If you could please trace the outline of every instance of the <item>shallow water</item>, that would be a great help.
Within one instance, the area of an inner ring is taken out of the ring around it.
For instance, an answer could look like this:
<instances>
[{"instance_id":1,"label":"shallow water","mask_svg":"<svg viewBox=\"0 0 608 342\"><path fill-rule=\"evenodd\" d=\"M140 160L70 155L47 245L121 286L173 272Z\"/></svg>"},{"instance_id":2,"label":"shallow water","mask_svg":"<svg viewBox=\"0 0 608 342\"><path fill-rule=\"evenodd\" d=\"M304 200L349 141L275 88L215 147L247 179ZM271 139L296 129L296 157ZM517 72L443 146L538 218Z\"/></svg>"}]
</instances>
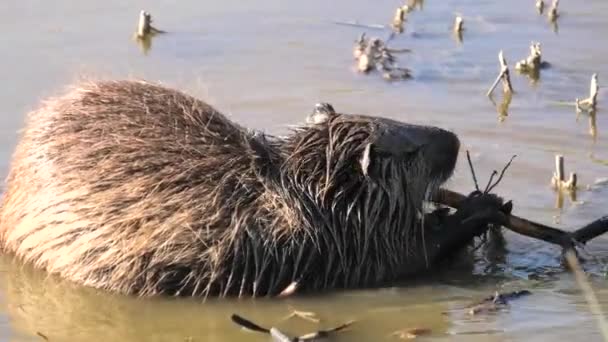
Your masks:
<instances>
[{"instance_id":1,"label":"shallow water","mask_svg":"<svg viewBox=\"0 0 608 342\"><path fill-rule=\"evenodd\" d=\"M608 74L606 35L608 31L608 2L603 0L561 1L558 33L554 32L546 17L536 14L533 0L492 1L488 0L425 0L423 9L411 12L405 33L394 40L392 46L412 48L415 53L398 56L404 65L414 70L414 80L389 84L376 75L360 75L353 72L352 43L362 31L385 38L387 32L331 23L352 20L372 24L388 23L399 1L322 1L286 2L277 0L241 1L145 1L145 8L152 13L157 27L171 32L154 38L146 55L131 38L143 1L76 1L6 0L0 2L0 61L4 83L0 87L0 175L5 175L24 114L72 80L84 75L108 78L138 77L173 85L209 102L244 125L280 134L304 119L317 101L330 101L338 111L388 116L406 121L436 125L454 130L471 154L482 184L494 168L500 170L513 154L518 155L496 192L514 201L516 214L568 230L608 213L608 140L604 136L608 121L603 105L608 91L602 88L596 122L597 136L590 136L588 117L577 118L573 108L554 104L587 95L591 73L598 72L601 85ZM340 341L396 340L388 335L397 330L421 327L433 329L429 340L495 341L568 339L573 336L588 341L601 339L597 325L571 275L562 271L557 248L506 232L507 246L481 248L469 259L431 279L388 289L344 292L283 301L251 300L206 302L182 299L145 300L113 296L74 286L22 266L5 257L0 260L0 340L39 341L38 331L53 341L185 341L264 341L267 337L240 330L228 320L235 311L265 326L278 325L297 334L316 330L316 324L299 320L280 321L292 308L318 313L324 328L352 319L358 320L352 328L338 335ZM525 57L531 40L541 41L544 59L552 64L535 84L512 70L515 93L507 117L500 118L494 105L484 95L498 72L497 52L502 48L510 65ZM515 301L508 311L472 318L459 308L498 290L531 289L533 295ZM566 197L562 209L556 208L556 195L549 187L555 152L565 155L567 173L576 170L582 188L575 203ZM608 283L604 277L604 265L608 260L608 236L591 241L588 251L599 258L586 262L601 305L608 310ZM459 191L470 191L473 186L464 153L449 187ZM466 31L460 45L449 30L456 11L464 15Z\"/></svg>"}]
</instances>

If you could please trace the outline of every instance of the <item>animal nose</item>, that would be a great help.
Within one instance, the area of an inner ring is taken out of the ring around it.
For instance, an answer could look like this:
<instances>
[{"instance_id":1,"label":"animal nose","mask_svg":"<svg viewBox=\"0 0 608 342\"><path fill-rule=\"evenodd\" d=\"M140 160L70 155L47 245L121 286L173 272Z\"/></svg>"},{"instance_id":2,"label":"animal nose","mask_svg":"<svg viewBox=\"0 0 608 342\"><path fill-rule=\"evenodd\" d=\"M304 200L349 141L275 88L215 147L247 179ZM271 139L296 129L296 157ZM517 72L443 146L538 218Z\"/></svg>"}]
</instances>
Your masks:
<instances>
[{"instance_id":1,"label":"animal nose","mask_svg":"<svg viewBox=\"0 0 608 342\"><path fill-rule=\"evenodd\" d=\"M449 131L437 128L432 128L429 133L428 142L425 147L422 148L425 160L428 161L432 173L439 178L446 179L451 175L456 165L458 154L460 147L460 142L457 135Z\"/></svg>"},{"instance_id":2,"label":"animal nose","mask_svg":"<svg viewBox=\"0 0 608 342\"><path fill-rule=\"evenodd\" d=\"M379 152L391 154L395 156L402 156L408 154L422 153L421 157L431 173L431 176L445 180L451 175L455 167L460 146L460 142L455 133L436 127L402 124L397 124L391 121L390 124L379 127L379 134L376 144L376 148Z\"/></svg>"}]
</instances>

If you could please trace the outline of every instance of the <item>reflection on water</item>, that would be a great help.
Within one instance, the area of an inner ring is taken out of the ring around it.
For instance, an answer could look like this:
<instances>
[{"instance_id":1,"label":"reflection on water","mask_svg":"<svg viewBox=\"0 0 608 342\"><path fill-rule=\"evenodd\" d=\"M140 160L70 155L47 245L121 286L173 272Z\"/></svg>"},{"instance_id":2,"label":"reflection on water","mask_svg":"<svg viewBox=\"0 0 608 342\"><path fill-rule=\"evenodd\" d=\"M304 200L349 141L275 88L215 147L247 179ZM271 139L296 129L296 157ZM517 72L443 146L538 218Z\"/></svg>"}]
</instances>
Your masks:
<instances>
[{"instance_id":1,"label":"reflection on water","mask_svg":"<svg viewBox=\"0 0 608 342\"><path fill-rule=\"evenodd\" d=\"M499 122L504 122L509 114L509 107L511 103L513 95L513 92L507 91L508 92L503 92L503 94L501 102L497 104L492 94L489 98L494 105L498 114L498 118Z\"/></svg>"},{"instance_id":2,"label":"reflection on water","mask_svg":"<svg viewBox=\"0 0 608 342\"><path fill-rule=\"evenodd\" d=\"M522 75L526 76L529 80L531 86L536 88L538 86L540 78L541 70L537 68L526 71L518 71L519 74Z\"/></svg>"},{"instance_id":3,"label":"reflection on water","mask_svg":"<svg viewBox=\"0 0 608 342\"><path fill-rule=\"evenodd\" d=\"M463 35L463 31L455 31L453 34L454 38L459 45L462 45L464 42Z\"/></svg>"},{"instance_id":4,"label":"reflection on water","mask_svg":"<svg viewBox=\"0 0 608 342\"><path fill-rule=\"evenodd\" d=\"M138 36L134 37L135 42L136 41L144 55L148 55L149 52L152 46L152 42L153 38L152 35L145 35L147 36L140 37Z\"/></svg>"},{"instance_id":5,"label":"reflection on water","mask_svg":"<svg viewBox=\"0 0 608 342\"><path fill-rule=\"evenodd\" d=\"M549 22L552 30L555 34L559 34L559 24L557 18L553 19L549 19Z\"/></svg>"},{"instance_id":6,"label":"reflection on water","mask_svg":"<svg viewBox=\"0 0 608 342\"><path fill-rule=\"evenodd\" d=\"M598 140L597 117L597 109L593 109L586 112L585 112L578 110L576 112L576 121L578 122L580 118L581 115L586 116L588 120L588 131L594 142Z\"/></svg>"},{"instance_id":7,"label":"reflection on water","mask_svg":"<svg viewBox=\"0 0 608 342\"><path fill-rule=\"evenodd\" d=\"M561 191L559 190L555 191L556 195L555 206L556 209L563 209L564 205L564 199L567 197L572 204L576 203L577 199L577 191L578 190L575 189L571 190L567 190Z\"/></svg>"},{"instance_id":8,"label":"reflection on water","mask_svg":"<svg viewBox=\"0 0 608 342\"><path fill-rule=\"evenodd\" d=\"M596 121L597 116L597 112L598 111L594 110L589 113L589 132L591 136L592 136L594 141L597 141L597 119Z\"/></svg>"},{"instance_id":9,"label":"reflection on water","mask_svg":"<svg viewBox=\"0 0 608 342\"><path fill-rule=\"evenodd\" d=\"M147 1L146 7L171 33L136 43L130 39L140 7L125 1L71 1L7 0L0 2L1 62L5 67L0 102L0 175L5 175L24 113L82 73L109 78L140 77L177 87L211 103L242 125L277 134L288 133L288 126L303 121L315 102L330 102L339 111L380 115L409 122L437 125L456 131L462 142L462 150L470 150L479 171L501 169L507 157L518 155L496 192L514 202L514 214L548 224L559 214L559 227L571 230L608 213L608 186L596 180L608 178L608 141L598 132L608 121L601 111L588 116L589 131L579 126L570 106L555 106L550 104L588 92L588 74L608 75L606 35L608 6L605 0L560 3L559 36L548 29L546 13L539 17L531 1L409 1L404 34L394 35L390 46L411 48L414 52L400 55L400 66L410 68L416 77L406 82L386 82L378 77L365 77L352 70L352 41L362 33L384 37L397 4L391 1L326 1L286 2L278 0L242 1ZM266 326L275 325L295 335L332 327L351 319L358 320L351 328L339 334L337 340L358 341L396 340L392 332L417 328L431 329L430 340L482 341L576 339L598 340L599 332L575 283L562 267L558 248L507 232L488 236L469 259L459 260L435 277L392 288L327 294L283 300L237 300L200 302L194 299L139 299L120 297L76 287L2 257L0 266L0 340L40 341L39 331L54 341L95 340L136 341L268 341L266 336L240 330L229 318L235 312ZM515 93L495 100L493 109L484 94L496 75L496 54L503 49L506 56L515 56L532 40L541 42L552 64L530 88L528 75L511 74ZM562 154L579 174L579 184L593 184L592 188L577 194L578 203L557 208L555 195L548 184L556 152ZM473 318L456 309L495 292L528 289L533 295L514 302L507 311ZM608 236L589 242L589 251L598 258L588 260L583 267L594 276L594 287L604 308L608 299L608 286L603 276L608 258ZM465 158L460 158L455 175L447 186L457 191L470 193L472 184ZM455 13L463 13L466 20L466 44L455 44L451 29ZM319 324L296 319L283 320L291 309L314 312L322 319ZM355 25L335 25L335 21L381 23L384 27Z\"/></svg>"}]
</instances>

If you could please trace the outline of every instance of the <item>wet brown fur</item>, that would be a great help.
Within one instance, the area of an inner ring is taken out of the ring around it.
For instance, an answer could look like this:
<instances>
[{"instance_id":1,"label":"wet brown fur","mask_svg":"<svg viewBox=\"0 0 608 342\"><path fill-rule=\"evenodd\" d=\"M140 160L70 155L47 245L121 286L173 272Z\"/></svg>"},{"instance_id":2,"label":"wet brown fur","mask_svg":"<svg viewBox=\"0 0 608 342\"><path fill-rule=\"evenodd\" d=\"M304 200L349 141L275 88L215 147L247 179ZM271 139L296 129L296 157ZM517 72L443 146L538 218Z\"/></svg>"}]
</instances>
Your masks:
<instances>
[{"instance_id":1,"label":"wet brown fur","mask_svg":"<svg viewBox=\"0 0 608 342\"><path fill-rule=\"evenodd\" d=\"M423 157L412 156L400 159L373 156L370 166L361 162L375 138L376 118L337 114L323 122L299 127L286 137L273 137L238 126L206 103L175 90L142 81L81 82L61 96L50 100L28 115L25 129L13 157L0 210L0 242L4 250L37 267L77 283L114 292L144 296L161 294L202 296L247 295L275 295L294 280L304 289L315 290L330 288L370 286L393 280L427 267L419 215L423 201L453 172L451 168L441 177L430 177Z\"/></svg>"}]
</instances>

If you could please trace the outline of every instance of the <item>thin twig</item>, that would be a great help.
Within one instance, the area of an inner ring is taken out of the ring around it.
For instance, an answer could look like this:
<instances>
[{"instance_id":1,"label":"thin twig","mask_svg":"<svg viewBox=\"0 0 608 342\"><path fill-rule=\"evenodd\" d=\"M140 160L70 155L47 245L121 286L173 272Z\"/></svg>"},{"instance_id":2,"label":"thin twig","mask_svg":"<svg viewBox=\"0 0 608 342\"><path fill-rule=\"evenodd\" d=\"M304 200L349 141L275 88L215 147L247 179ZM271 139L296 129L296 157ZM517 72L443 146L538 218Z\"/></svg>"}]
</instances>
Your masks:
<instances>
[{"instance_id":1,"label":"thin twig","mask_svg":"<svg viewBox=\"0 0 608 342\"><path fill-rule=\"evenodd\" d=\"M359 27L363 28L376 29L382 30L388 28L384 25L376 24L362 24L355 21L350 22L340 21L333 21L334 24L342 25Z\"/></svg>"},{"instance_id":2,"label":"thin twig","mask_svg":"<svg viewBox=\"0 0 608 342\"><path fill-rule=\"evenodd\" d=\"M475 172L471 159L469 151L467 149L466 153L468 162L472 175L476 191L480 191L478 184L477 178Z\"/></svg>"},{"instance_id":3,"label":"thin twig","mask_svg":"<svg viewBox=\"0 0 608 342\"><path fill-rule=\"evenodd\" d=\"M505 173L510 166L512 162L517 156L518 155L513 155L509 161L502 170L500 175L496 182L487 190L487 194L488 193L494 189L502 180L503 176L504 178Z\"/></svg>"},{"instance_id":4,"label":"thin twig","mask_svg":"<svg viewBox=\"0 0 608 342\"><path fill-rule=\"evenodd\" d=\"M487 184L484 190L484 193L487 194L494 178L494 177L498 175L498 172L495 170L493 170L492 174L490 176Z\"/></svg>"},{"instance_id":5,"label":"thin twig","mask_svg":"<svg viewBox=\"0 0 608 342\"><path fill-rule=\"evenodd\" d=\"M559 0L554 0L550 9L548 13L548 16L550 21L554 21L559 17L558 8Z\"/></svg>"},{"instance_id":6,"label":"thin twig","mask_svg":"<svg viewBox=\"0 0 608 342\"><path fill-rule=\"evenodd\" d=\"M270 334L274 341L314 341L323 338L329 337L332 333L341 331L351 326L355 322L354 320L348 321L338 326L324 330L319 330L313 333L307 334L293 338L286 335L286 334L274 327L269 328L262 327L236 314L232 314L231 319L233 322L246 329L263 333Z\"/></svg>"}]
</instances>

